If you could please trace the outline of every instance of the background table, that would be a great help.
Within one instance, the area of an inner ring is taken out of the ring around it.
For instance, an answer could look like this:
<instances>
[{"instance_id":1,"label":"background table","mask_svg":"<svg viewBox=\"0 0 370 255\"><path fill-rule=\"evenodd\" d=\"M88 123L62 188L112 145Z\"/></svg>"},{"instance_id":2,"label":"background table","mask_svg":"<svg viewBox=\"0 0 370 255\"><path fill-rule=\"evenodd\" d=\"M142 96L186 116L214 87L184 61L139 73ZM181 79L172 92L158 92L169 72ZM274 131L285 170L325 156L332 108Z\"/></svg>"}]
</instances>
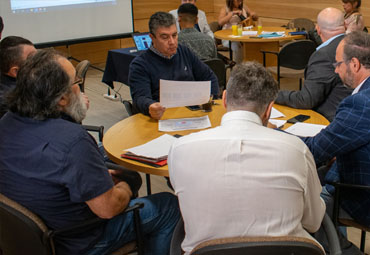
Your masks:
<instances>
[{"instance_id":1,"label":"background table","mask_svg":"<svg viewBox=\"0 0 370 255\"><path fill-rule=\"evenodd\" d=\"M143 144L160 136L166 133L158 131L158 121L154 120L149 117L142 114L137 114L120 121L109 129L104 136L103 141L103 145L110 159L118 164L135 171L162 176L168 176L168 165L157 168L136 161L120 158L122 153L126 149ZM199 117L208 115L213 128L220 125L222 117L226 111L222 104L221 100L216 100L217 105L213 105L213 111L208 113L200 111L192 111L184 107L174 108L167 109L162 119L168 119L192 117ZM294 109L286 106L274 105L275 108L285 114L287 116L279 119L288 119L299 114L304 114L312 117L304 122L309 123L328 125L329 123L323 116L318 113L311 110L306 110ZM191 133L201 131L199 130L187 130L185 131L165 132L171 135L177 134L184 135ZM284 127L284 129L292 125L287 123Z\"/></svg>"},{"instance_id":2,"label":"background table","mask_svg":"<svg viewBox=\"0 0 370 255\"><path fill-rule=\"evenodd\" d=\"M288 33L293 31L291 30L287 30L282 27L263 27L262 31L274 32L281 31L285 31L286 36L282 37L270 38L256 38L256 36L232 36L232 30L230 29L220 30L215 32L214 35L218 39L234 41L243 43L243 61L250 61L254 60L262 64L263 62L263 56L260 50L279 52L280 42L283 41L298 39L303 39L306 37L303 35L291 35ZM277 57L269 54L266 57L266 66L277 66ZM253 27L252 31L256 31L258 29Z\"/></svg>"}]
</instances>

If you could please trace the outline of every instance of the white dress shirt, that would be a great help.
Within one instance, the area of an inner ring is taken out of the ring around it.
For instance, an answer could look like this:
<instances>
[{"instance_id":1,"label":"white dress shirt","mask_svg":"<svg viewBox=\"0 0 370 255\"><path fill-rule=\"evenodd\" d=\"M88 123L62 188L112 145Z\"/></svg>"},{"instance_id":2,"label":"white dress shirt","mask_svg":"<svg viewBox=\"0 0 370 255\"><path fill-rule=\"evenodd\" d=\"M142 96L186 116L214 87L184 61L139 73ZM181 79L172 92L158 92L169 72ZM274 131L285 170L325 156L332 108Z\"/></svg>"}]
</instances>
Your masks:
<instances>
[{"instance_id":1,"label":"white dress shirt","mask_svg":"<svg viewBox=\"0 0 370 255\"><path fill-rule=\"evenodd\" d=\"M214 38L213 32L211 30L208 24L205 12L201 10L198 9L198 24L200 29L202 33L206 34L213 38ZM169 11L171 12L168 12L174 16L176 20L176 24L178 32L180 32L180 28L179 26L177 9L173 10Z\"/></svg>"},{"instance_id":2,"label":"white dress shirt","mask_svg":"<svg viewBox=\"0 0 370 255\"><path fill-rule=\"evenodd\" d=\"M254 113L246 111L233 111L227 113L223 116L221 126L195 133L179 138L173 145L169 153L168 162L171 183L178 197L181 211L184 221L186 235L181 247L188 255L195 246L204 241L217 238L240 236L280 236L287 235L312 238L308 233L317 231L322 221L325 210L325 204L320 197L321 187L317 174L314 159L307 146L297 137L262 126L260 118Z\"/></svg>"}]
</instances>

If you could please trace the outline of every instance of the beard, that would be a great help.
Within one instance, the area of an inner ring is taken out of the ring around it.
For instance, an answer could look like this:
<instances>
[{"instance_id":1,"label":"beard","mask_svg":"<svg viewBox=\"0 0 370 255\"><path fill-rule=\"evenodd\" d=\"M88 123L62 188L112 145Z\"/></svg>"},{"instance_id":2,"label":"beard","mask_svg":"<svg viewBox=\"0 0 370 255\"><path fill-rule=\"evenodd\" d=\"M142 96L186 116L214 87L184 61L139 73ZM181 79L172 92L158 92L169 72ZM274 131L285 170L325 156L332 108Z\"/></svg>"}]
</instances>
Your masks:
<instances>
[{"instance_id":1,"label":"beard","mask_svg":"<svg viewBox=\"0 0 370 255\"><path fill-rule=\"evenodd\" d=\"M81 94L76 94L72 92L71 91L70 101L69 105L65 107L65 112L71 117L78 123L81 123L82 121L86 116L87 111L87 107L85 103Z\"/></svg>"},{"instance_id":2,"label":"beard","mask_svg":"<svg viewBox=\"0 0 370 255\"><path fill-rule=\"evenodd\" d=\"M354 87L354 76L350 69L348 67L346 70L346 76L342 78L344 79L342 80L345 87L349 89L353 89Z\"/></svg>"}]
</instances>

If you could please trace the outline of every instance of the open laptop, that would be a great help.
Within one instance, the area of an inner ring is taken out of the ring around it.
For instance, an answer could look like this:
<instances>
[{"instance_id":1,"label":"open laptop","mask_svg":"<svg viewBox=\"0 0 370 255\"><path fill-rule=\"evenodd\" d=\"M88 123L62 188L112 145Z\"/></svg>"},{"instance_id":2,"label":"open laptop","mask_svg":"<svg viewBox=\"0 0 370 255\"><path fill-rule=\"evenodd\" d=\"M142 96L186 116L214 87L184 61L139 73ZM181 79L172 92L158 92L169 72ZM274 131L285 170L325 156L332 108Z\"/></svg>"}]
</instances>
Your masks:
<instances>
[{"instance_id":1,"label":"open laptop","mask_svg":"<svg viewBox=\"0 0 370 255\"><path fill-rule=\"evenodd\" d=\"M132 35L133 39L136 47L138 51L146 50L150 47L151 43L151 39L149 35L149 33L135 33L133 34Z\"/></svg>"}]
</instances>

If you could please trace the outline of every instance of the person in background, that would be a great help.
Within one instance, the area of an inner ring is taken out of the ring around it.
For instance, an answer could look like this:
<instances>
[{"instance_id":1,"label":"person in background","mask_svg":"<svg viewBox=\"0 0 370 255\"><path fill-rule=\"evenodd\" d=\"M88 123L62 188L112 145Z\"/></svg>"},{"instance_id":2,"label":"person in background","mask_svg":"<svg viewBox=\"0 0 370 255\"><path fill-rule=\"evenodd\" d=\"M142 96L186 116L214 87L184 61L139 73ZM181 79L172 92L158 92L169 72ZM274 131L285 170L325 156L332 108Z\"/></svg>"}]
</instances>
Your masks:
<instances>
[{"instance_id":1,"label":"person in background","mask_svg":"<svg viewBox=\"0 0 370 255\"><path fill-rule=\"evenodd\" d=\"M345 12L344 17L345 21L346 33L349 33L353 31L361 31L365 29L364 20L363 16L362 15L359 10L361 6L361 0L342 0L344 12ZM366 31L367 33L367 28Z\"/></svg>"},{"instance_id":2,"label":"person in background","mask_svg":"<svg viewBox=\"0 0 370 255\"><path fill-rule=\"evenodd\" d=\"M36 50L33 44L28 40L24 38L16 36L9 36L1 40L0 45L0 104L0 118L4 115L7 110L6 95L14 89L16 85L16 79L18 71L21 65L22 65L29 55L34 54Z\"/></svg>"},{"instance_id":3,"label":"person in background","mask_svg":"<svg viewBox=\"0 0 370 255\"><path fill-rule=\"evenodd\" d=\"M211 81L211 89L210 94L217 98L219 93L219 87L217 78L211 69L205 64L188 48L178 43L178 34L175 22L175 18L170 13L162 12L157 12L150 17L149 25L150 36L152 40L151 47L133 60L130 65L129 70L129 82L130 90L133 101L133 105L138 111L155 119L161 118L166 109L159 102L159 83L160 79L177 81Z\"/></svg>"},{"instance_id":4,"label":"person in background","mask_svg":"<svg viewBox=\"0 0 370 255\"><path fill-rule=\"evenodd\" d=\"M238 24L246 18L250 17L254 20L258 20L257 14L250 9L245 5L243 5L243 0L226 0L226 4L221 10L218 18L218 22L222 29L231 29L232 25ZM234 54L234 59L236 63L241 63L243 60L243 53L242 44L239 42L231 42L231 48ZM229 47L229 41L223 40L222 42L225 47Z\"/></svg>"},{"instance_id":5,"label":"person in background","mask_svg":"<svg viewBox=\"0 0 370 255\"><path fill-rule=\"evenodd\" d=\"M203 60L207 60L217 58L217 51L215 43L213 39L195 29L193 25L197 23L197 19L198 10L196 6L190 3L186 3L181 5L178 10L178 21L180 25L181 29L178 36L178 40L181 44L186 46L190 49L197 55L199 59Z\"/></svg>"},{"instance_id":6,"label":"person in background","mask_svg":"<svg viewBox=\"0 0 370 255\"><path fill-rule=\"evenodd\" d=\"M343 13L339 10L335 8L327 8L318 13L316 28L323 42L310 57L308 64L305 70L304 84L301 90L297 91L293 91L283 90L279 92L276 103L289 106L294 108L305 109L311 109L321 114L330 121L334 119L338 104L346 97L351 94L352 90L345 87L339 76L335 72L335 68L332 63L335 62L335 55L336 49L339 43L344 37L345 31Z\"/></svg>"},{"instance_id":7,"label":"person in background","mask_svg":"<svg viewBox=\"0 0 370 255\"><path fill-rule=\"evenodd\" d=\"M194 28L201 32L202 33L211 37L212 38L214 38L213 32L211 30L208 24L205 12L201 10L198 9L198 16L197 14L198 19L196 23L194 24ZM175 17L176 21L177 30L180 31L180 28L178 18L178 9L174 9L176 10L171 10L169 13L173 15ZM181 4L189 3L191 4L196 5L196 0L181 0ZM175 0L177 1L179 0Z\"/></svg>"}]
</instances>

